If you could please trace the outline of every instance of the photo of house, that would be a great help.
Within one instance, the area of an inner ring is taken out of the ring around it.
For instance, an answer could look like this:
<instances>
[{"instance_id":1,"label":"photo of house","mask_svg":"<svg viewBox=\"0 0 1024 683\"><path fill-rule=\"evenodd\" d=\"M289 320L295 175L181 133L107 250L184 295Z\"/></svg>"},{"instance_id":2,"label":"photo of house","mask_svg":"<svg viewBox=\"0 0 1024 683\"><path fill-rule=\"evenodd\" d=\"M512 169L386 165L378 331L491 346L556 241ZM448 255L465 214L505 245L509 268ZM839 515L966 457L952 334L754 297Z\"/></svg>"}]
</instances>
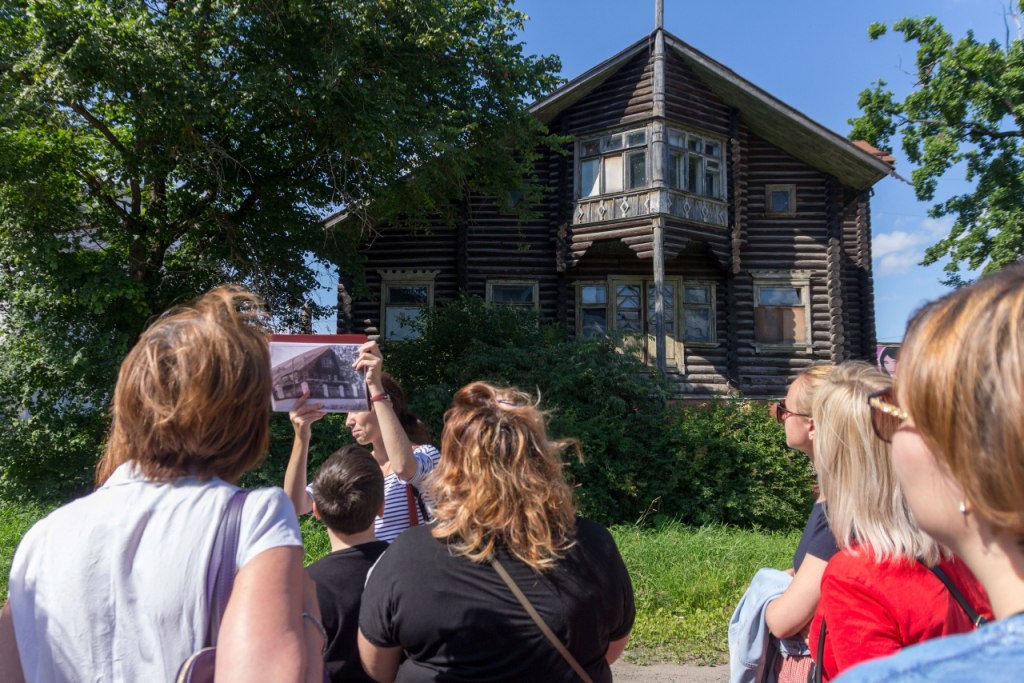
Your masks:
<instances>
[{"instance_id":1,"label":"photo of house","mask_svg":"<svg viewBox=\"0 0 1024 683\"><path fill-rule=\"evenodd\" d=\"M368 410L367 391L363 375L351 366L358 355L359 344L329 344L271 341L272 407L274 411L289 411L297 400L308 390L310 400L321 404L325 412L359 412Z\"/></svg>"}]
</instances>

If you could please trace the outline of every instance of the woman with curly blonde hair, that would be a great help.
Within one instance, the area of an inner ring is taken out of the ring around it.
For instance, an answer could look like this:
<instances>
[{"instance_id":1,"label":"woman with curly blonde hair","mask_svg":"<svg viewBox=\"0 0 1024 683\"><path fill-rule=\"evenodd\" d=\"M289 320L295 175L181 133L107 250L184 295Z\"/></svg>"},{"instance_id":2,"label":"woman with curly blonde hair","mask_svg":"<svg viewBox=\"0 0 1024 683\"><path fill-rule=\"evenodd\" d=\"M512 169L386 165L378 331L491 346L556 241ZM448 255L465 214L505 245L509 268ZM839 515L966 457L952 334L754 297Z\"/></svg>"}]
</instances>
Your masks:
<instances>
[{"instance_id":1,"label":"woman with curly blonde hair","mask_svg":"<svg viewBox=\"0 0 1024 683\"><path fill-rule=\"evenodd\" d=\"M423 681L446 680L502 681L516 680L577 681L576 665L593 681L611 681L610 665L626 646L635 614L631 581L611 536L602 526L576 516L571 490L563 475L560 453L574 441L551 441L547 435L544 414L526 393L478 382L460 389L446 414L440 461L429 483L435 506L434 522L403 533L379 561L368 580L361 604L359 646L365 669L378 681ZM499 573L504 570L570 655L562 655Z\"/></svg>"}]
</instances>

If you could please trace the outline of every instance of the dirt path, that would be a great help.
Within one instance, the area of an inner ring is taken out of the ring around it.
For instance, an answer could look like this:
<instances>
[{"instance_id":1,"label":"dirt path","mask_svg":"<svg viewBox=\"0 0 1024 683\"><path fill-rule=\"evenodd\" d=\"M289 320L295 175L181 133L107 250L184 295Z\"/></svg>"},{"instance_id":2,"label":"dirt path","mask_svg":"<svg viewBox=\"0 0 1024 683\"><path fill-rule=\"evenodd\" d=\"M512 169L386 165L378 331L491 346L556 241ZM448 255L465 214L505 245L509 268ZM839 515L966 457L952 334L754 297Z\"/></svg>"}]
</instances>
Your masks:
<instances>
[{"instance_id":1,"label":"dirt path","mask_svg":"<svg viewBox=\"0 0 1024 683\"><path fill-rule=\"evenodd\" d=\"M612 665L613 676L616 683L727 683L729 678L727 666L701 666L694 664L677 665L673 664L655 664L643 666L628 663L621 660Z\"/></svg>"}]
</instances>

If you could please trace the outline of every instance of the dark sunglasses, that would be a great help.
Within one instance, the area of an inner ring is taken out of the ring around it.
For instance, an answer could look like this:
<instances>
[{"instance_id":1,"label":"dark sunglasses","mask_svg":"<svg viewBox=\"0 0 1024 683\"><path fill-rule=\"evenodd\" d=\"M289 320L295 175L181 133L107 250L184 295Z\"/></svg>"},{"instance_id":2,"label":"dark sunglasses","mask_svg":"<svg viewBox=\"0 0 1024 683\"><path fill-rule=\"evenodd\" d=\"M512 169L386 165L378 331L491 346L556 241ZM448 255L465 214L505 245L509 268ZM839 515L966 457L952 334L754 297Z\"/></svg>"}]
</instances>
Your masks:
<instances>
[{"instance_id":1,"label":"dark sunglasses","mask_svg":"<svg viewBox=\"0 0 1024 683\"><path fill-rule=\"evenodd\" d=\"M812 417L809 415L795 412L788 409L785 404L785 400L781 400L770 404L769 409L770 415L782 425L788 417L792 415L795 415L807 418Z\"/></svg>"},{"instance_id":2,"label":"dark sunglasses","mask_svg":"<svg viewBox=\"0 0 1024 683\"><path fill-rule=\"evenodd\" d=\"M877 437L887 443L891 443L894 434L903 422L909 418L908 413L899 407L896 401L894 389L890 387L870 394L867 398L867 402L870 407L872 426Z\"/></svg>"}]
</instances>

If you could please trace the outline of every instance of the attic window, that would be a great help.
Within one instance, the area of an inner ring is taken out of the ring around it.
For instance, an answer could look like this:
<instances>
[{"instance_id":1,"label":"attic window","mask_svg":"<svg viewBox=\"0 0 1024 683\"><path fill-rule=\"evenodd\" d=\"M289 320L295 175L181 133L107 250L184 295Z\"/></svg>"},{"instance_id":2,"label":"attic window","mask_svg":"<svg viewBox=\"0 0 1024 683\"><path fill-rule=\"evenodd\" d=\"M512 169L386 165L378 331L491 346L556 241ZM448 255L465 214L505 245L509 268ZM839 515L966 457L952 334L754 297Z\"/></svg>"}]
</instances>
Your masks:
<instances>
[{"instance_id":1,"label":"attic window","mask_svg":"<svg viewBox=\"0 0 1024 683\"><path fill-rule=\"evenodd\" d=\"M624 191L639 189L647 186L647 140L646 129L642 128L582 140L579 144L579 196L584 197L620 193Z\"/></svg>"}]
</instances>

